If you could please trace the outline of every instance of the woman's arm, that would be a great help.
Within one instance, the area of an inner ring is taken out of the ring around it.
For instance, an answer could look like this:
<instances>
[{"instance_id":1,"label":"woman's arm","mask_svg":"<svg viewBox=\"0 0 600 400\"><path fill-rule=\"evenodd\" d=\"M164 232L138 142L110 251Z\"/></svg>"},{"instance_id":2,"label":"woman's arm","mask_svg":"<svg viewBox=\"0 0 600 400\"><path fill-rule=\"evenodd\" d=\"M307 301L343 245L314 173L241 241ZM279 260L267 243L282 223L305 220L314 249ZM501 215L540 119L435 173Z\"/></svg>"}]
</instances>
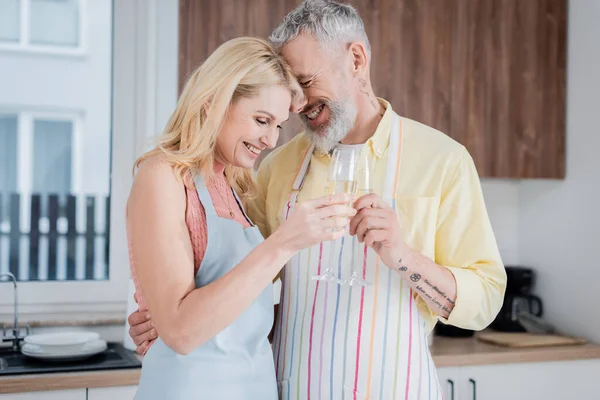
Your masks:
<instances>
[{"instance_id":1,"label":"woman's arm","mask_svg":"<svg viewBox=\"0 0 600 400\"><path fill-rule=\"evenodd\" d=\"M338 226L348 226L348 216L355 212L347 205L349 198L339 197L330 202L324 200L309 202L300 208L295 217L288 220L286 229L279 230L253 250L242 262L221 278L201 288L195 288L192 246L185 220L185 193L183 183L170 166L159 160L148 160L140 169L136 177L128 203L128 228L131 239L131 249L140 286L154 324L162 340L177 353L186 354L207 341L234 321L259 295L271 282L283 266L297 250L311 244L343 236L344 230L332 232L330 228Z\"/></svg>"}]
</instances>

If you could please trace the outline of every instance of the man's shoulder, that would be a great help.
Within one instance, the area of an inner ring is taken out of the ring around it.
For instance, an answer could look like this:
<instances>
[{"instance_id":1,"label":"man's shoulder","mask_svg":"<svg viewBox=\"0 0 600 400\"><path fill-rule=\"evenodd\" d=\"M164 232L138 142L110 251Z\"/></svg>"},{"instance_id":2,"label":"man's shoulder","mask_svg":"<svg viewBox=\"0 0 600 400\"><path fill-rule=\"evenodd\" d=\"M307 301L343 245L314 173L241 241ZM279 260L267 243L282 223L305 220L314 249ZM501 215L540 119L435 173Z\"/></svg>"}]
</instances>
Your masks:
<instances>
[{"instance_id":1,"label":"man's shoulder","mask_svg":"<svg viewBox=\"0 0 600 400\"><path fill-rule=\"evenodd\" d=\"M445 161L441 164L453 163L456 162L468 153L467 149L461 144L446 134L432 127L411 119L401 117L403 128L403 143L405 147L406 153L403 151L403 155L412 154L422 159L432 161L432 160Z\"/></svg>"},{"instance_id":2,"label":"man's shoulder","mask_svg":"<svg viewBox=\"0 0 600 400\"><path fill-rule=\"evenodd\" d=\"M299 133L286 143L272 151L267 155L261 163L260 168L276 169L281 171L289 169L295 171L297 168L300 161L311 144L308 138L303 133Z\"/></svg>"}]
</instances>

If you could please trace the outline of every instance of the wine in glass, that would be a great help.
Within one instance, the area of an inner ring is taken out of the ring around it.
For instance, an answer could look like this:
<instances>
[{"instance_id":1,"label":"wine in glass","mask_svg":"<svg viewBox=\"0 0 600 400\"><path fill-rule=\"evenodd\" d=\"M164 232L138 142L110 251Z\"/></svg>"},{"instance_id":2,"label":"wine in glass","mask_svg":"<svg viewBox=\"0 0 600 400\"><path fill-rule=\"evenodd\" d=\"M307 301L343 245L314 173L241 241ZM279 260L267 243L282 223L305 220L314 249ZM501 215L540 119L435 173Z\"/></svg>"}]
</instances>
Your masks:
<instances>
[{"instance_id":1,"label":"wine in glass","mask_svg":"<svg viewBox=\"0 0 600 400\"><path fill-rule=\"evenodd\" d=\"M356 178L358 162L359 152L352 148L336 147L332 153L327 176L326 193L329 195L345 193L348 194L355 194L357 181ZM314 279L341 283L333 269L334 261L334 252L336 241L331 241L330 245L329 260L323 273L312 278Z\"/></svg>"},{"instance_id":2,"label":"wine in glass","mask_svg":"<svg viewBox=\"0 0 600 400\"><path fill-rule=\"evenodd\" d=\"M351 258L352 270L350 279L343 281L343 283L352 286L356 285L361 286L365 286L369 285L365 278L366 273L364 259L366 252L366 244L361 245L359 244L356 236L352 236L352 256ZM356 178L356 193L359 198L363 196L374 192L373 190L372 161L366 151L363 155L359 155L357 159Z\"/></svg>"}]
</instances>

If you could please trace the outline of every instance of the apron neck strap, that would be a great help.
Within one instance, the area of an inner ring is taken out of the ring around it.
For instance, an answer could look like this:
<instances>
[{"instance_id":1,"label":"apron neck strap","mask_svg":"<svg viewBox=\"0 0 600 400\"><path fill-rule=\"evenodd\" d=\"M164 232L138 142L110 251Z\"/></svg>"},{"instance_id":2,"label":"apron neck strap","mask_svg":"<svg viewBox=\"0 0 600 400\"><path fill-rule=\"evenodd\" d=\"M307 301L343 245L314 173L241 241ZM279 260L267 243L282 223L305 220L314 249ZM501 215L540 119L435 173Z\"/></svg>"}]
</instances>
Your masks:
<instances>
[{"instance_id":1,"label":"apron neck strap","mask_svg":"<svg viewBox=\"0 0 600 400\"><path fill-rule=\"evenodd\" d=\"M300 165L297 171L295 179L293 185L293 191L297 192L301 190L303 186L310 164L313 152L314 152L315 145L311 144L307 149L304 154Z\"/></svg>"},{"instance_id":2,"label":"apron neck strap","mask_svg":"<svg viewBox=\"0 0 600 400\"><path fill-rule=\"evenodd\" d=\"M199 173L194 179L194 180L199 197L201 203L205 211L206 215L217 215L214 205L206 184L206 180L203 173Z\"/></svg>"}]
</instances>

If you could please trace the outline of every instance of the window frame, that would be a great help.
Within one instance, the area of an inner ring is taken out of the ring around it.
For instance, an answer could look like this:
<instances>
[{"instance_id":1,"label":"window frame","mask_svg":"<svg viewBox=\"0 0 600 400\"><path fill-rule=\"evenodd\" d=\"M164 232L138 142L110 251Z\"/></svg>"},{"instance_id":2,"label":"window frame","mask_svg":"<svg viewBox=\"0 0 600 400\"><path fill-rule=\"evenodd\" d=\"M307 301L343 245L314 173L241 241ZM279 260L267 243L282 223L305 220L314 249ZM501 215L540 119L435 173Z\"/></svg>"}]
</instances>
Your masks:
<instances>
[{"instance_id":1,"label":"window frame","mask_svg":"<svg viewBox=\"0 0 600 400\"><path fill-rule=\"evenodd\" d=\"M20 52L72 56L82 56L87 54L87 25L88 21L87 14L87 0L76 0L79 8L78 35L78 45L73 47L48 44L35 44L30 42L30 0L19 0L19 38L17 42L6 42L0 41L0 51L13 51Z\"/></svg>"},{"instance_id":2,"label":"window frame","mask_svg":"<svg viewBox=\"0 0 600 400\"><path fill-rule=\"evenodd\" d=\"M126 316L128 302L133 289L130 278L129 258L125 225L125 207L132 181L132 167L135 160L152 143L148 139L162 131L176 104L178 93L178 0L143 0L121 1L113 0L112 105L111 111L112 143L110 191L111 195L109 277L108 281L19 282L19 321L30 321L75 324L106 322L121 323ZM0 323L11 323L13 315L13 299L10 283L0 281Z\"/></svg>"}]
</instances>

